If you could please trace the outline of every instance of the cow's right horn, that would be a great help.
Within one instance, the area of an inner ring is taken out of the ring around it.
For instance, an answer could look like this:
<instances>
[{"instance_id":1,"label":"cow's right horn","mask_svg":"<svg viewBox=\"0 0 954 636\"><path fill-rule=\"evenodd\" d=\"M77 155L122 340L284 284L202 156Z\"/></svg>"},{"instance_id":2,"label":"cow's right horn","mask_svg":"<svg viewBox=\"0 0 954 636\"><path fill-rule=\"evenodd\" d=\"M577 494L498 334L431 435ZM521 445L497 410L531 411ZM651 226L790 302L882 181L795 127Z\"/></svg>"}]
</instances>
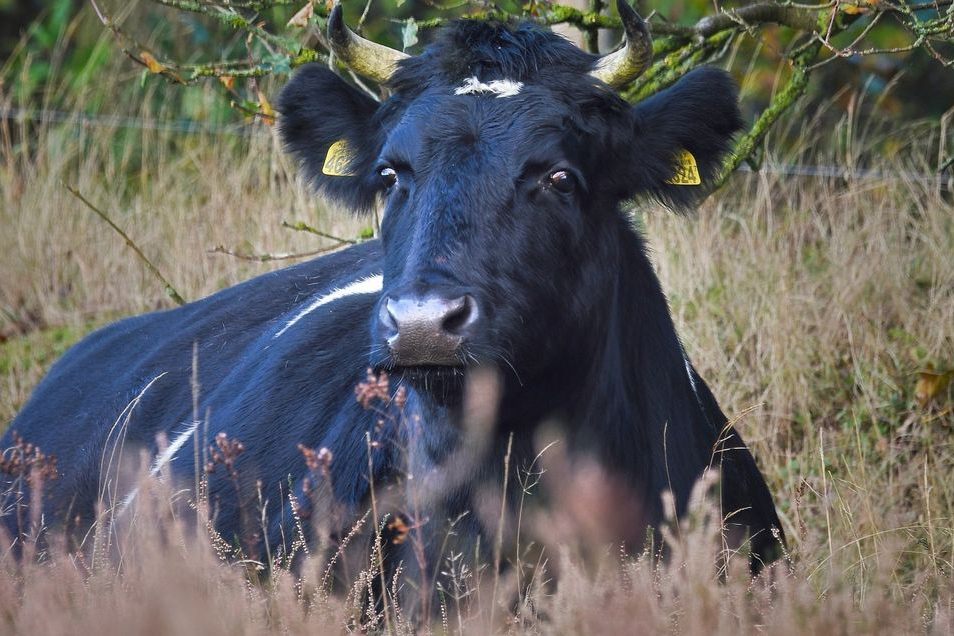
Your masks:
<instances>
[{"instance_id":1,"label":"cow's right horn","mask_svg":"<svg viewBox=\"0 0 954 636\"><path fill-rule=\"evenodd\" d=\"M628 4L627 0L617 0L617 9L622 22L625 36L625 45L619 50L601 57L596 63L590 74L598 79L615 88L620 88L638 77L649 65L653 54L652 41L646 24L636 11Z\"/></svg>"},{"instance_id":2,"label":"cow's right horn","mask_svg":"<svg viewBox=\"0 0 954 636\"><path fill-rule=\"evenodd\" d=\"M365 39L355 34L345 25L341 5L336 3L328 19L328 37L332 50L337 57L356 73L380 83L387 82L395 70L398 62L411 56L401 52Z\"/></svg>"}]
</instances>

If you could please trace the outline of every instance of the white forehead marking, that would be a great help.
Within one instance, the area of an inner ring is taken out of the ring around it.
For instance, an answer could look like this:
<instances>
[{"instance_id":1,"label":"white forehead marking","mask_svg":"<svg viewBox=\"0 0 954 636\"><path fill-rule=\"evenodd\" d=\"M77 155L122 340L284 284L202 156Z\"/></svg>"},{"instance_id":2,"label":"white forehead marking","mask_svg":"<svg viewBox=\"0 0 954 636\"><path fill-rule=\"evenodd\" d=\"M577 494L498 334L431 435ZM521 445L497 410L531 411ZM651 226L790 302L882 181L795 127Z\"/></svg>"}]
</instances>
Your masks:
<instances>
[{"instance_id":1,"label":"white forehead marking","mask_svg":"<svg viewBox=\"0 0 954 636\"><path fill-rule=\"evenodd\" d=\"M334 289L330 292L317 298L283 326L272 338L278 338L301 319L322 306L351 295L371 294L380 292L383 286L383 275L378 274L356 280L343 287Z\"/></svg>"},{"instance_id":2,"label":"white forehead marking","mask_svg":"<svg viewBox=\"0 0 954 636\"><path fill-rule=\"evenodd\" d=\"M488 83L481 82L477 77L471 77L466 79L462 85L455 89L455 95L475 94L488 92L496 94L497 98L502 98L515 96L519 94L524 85L522 82L516 82L512 80L494 80Z\"/></svg>"}]
</instances>

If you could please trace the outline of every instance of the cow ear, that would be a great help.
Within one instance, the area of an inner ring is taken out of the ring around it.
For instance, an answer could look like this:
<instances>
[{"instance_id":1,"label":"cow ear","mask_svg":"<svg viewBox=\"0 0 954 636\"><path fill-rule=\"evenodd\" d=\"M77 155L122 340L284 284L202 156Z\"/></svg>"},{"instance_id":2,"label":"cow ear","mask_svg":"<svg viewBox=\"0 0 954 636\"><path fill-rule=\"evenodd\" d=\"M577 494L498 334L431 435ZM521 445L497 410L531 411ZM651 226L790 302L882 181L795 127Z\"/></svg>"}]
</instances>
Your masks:
<instances>
[{"instance_id":1,"label":"cow ear","mask_svg":"<svg viewBox=\"0 0 954 636\"><path fill-rule=\"evenodd\" d=\"M631 184L636 184L638 190L632 194L646 193L675 209L685 209L697 203L711 188L721 166L722 159L730 149L733 136L742 126L735 83L727 73L718 69L706 67L688 74L674 85L635 106L632 113L636 137L630 164L633 168Z\"/></svg>"},{"instance_id":2,"label":"cow ear","mask_svg":"<svg viewBox=\"0 0 954 636\"><path fill-rule=\"evenodd\" d=\"M311 64L301 68L281 92L278 101L280 135L286 149L296 156L306 176L317 191L358 212L371 210L382 184L373 169L381 144L371 122L379 105L371 97L349 85L337 75L322 65Z\"/></svg>"}]
</instances>

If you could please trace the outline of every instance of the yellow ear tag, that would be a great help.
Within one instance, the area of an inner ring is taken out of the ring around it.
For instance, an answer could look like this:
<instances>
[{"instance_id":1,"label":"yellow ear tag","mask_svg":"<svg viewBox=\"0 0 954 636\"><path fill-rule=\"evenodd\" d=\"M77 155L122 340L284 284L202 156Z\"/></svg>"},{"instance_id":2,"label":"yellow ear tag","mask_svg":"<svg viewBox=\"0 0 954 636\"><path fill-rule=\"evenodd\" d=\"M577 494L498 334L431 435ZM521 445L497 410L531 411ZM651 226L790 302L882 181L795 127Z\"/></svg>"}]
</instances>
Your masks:
<instances>
[{"instance_id":1,"label":"yellow ear tag","mask_svg":"<svg viewBox=\"0 0 954 636\"><path fill-rule=\"evenodd\" d=\"M694 156L687 150L682 150L675 156L675 175L665 182L674 185L682 186L701 185L701 179Z\"/></svg>"},{"instance_id":2,"label":"yellow ear tag","mask_svg":"<svg viewBox=\"0 0 954 636\"><path fill-rule=\"evenodd\" d=\"M323 174L330 176L354 176L354 173L350 171L350 164L354 156L354 154L346 139L342 139L332 143L328 150L322 169Z\"/></svg>"}]
</instances>

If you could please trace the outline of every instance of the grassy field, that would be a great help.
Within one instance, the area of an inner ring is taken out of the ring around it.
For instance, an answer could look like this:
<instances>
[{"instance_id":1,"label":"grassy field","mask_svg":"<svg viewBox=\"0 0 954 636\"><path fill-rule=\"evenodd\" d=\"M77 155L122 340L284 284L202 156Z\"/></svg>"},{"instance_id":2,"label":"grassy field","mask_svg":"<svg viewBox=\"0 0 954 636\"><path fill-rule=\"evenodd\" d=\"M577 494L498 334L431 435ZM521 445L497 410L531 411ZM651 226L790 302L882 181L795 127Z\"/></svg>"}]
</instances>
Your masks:
<instances>
[{"instance_id":1,"label":"grassy field","mask_svg":"<svg viewBox=\"0 0 954 636\"><path fill-rule=\"evenodd\" d=\"M554 546L544 580L558 570L558 584L522 589L505 577L497 596L475 583L463 616L429 626L435 632L590 633L952 633L954 629L954 436L951 387L931 393L919 373L954 367L954 220L950 192L912 175L933 173L943 130L928 123L885 131L847 115L835 130L792 124L775 139L800 139L795 148L765 161L822 163L850 168L863 163L886 178L804 178L741 173L689 219L644 206L634 214L646 235L688 353L752 448L775 495L790 543L790 562L751 582L736 559L720 583L713 525L700 513L679 534L671 530L672 557L662 566L648 556L621 557L610 551ZM8 423L52 362L88 330L121 316L173 306L162 286L115 232L65 188L73 187L122 227L184 298L193 300L284 263L247 260L209 251L219 245L247 255L317 250L330 241L281 227L282 221L304 221L336 236L356 237L372 223L323 208L305 192L270 128L253 126L248 135L193 134L66 122L49 124L0 123L0 427ZM157 483L133 524L114 537L121 559L51 553L43 563L18 566L6 552L0 562L0 633L334 633L361 629L361 594L327 594L321 556L310 557L299 575L279 570L266 582L250 583L247 569L218 559L211 539L163 505L167 494ZM75 96L72 110L80 111L136 79L117 63L110 81ZM140 101L106 100L109 109L147 121L171 119L147 94ZM412 627L395 614L369 631L409 632ZM3 106L24 106L0 91Z\"/></svg>"}]
</instances>

